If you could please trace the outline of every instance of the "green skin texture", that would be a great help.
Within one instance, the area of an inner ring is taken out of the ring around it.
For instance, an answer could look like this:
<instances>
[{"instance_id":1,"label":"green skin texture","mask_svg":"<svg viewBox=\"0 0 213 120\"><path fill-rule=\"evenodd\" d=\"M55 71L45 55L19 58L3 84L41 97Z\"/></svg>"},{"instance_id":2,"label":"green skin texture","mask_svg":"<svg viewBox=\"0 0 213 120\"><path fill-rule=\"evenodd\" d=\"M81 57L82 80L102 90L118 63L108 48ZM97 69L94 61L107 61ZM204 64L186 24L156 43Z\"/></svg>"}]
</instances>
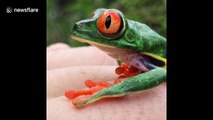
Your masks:
<instances>
[{"instance_id":1,"label":"green skin texture","mask_svg":"<svg viewBox=\"0 0 213 120\"><path fill-rule=\"evenodd\" d=\"M121 49L127 49L135 52L136 53L148 53L162 58L166 58L166 38L163 37L146 25L132 20L126 19L122 12L118 10L114 9L98 9L94 12L94 16L92 18L83 20L77 22L72 31L71 36L75 39L73 36L75 36L97 43L109 46L112 46ZM134 92L141 91L152 88L160 84L166 80L166 69L158 67L156 68L132 77L125 80L120 83L108 88L102 90L96 93L89 98L76 104L77 107L82 107L86 105L94 102L103 98L114 97L118 97L126 95L129 93ZM120 14L123 21L123 28L120 33L112 35L104 35L99 32L97 28L97 20L100 14L107 10L113 10Z\"/></svg>"}]
</instances>

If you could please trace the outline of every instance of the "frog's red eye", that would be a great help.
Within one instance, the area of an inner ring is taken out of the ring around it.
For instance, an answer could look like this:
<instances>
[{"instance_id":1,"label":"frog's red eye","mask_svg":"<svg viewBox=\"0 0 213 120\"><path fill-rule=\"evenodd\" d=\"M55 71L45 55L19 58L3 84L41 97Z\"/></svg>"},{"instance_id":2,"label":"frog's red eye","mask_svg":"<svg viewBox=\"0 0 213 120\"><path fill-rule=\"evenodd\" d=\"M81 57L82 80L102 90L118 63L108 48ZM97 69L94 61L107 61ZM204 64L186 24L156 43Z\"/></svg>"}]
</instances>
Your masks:
<instances>
[{"instance_id":1,"label":"frog's red eye","mask_svg":"<svg viewBox=\"0 0 213 120\"><path fill-rule=\"evenodd\" d=\"M121 31L122 24L122 20L120 16L117 12L110 10L107 11L100 15L98 19L97 24L98 29L102 34L107 35L111 34L115 34L119 33L120 29Z\"/></svg>"}]
</instances>

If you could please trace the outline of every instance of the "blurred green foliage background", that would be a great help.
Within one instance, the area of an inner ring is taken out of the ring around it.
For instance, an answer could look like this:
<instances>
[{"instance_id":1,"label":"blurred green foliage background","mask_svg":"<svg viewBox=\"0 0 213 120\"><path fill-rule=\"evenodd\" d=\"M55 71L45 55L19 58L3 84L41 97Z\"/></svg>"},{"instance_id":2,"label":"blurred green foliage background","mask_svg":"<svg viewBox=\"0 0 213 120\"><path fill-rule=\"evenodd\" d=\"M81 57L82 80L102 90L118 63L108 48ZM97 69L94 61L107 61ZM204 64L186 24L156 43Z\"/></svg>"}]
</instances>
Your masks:
<instances>
[{"instance_id":1,"label":"blurred green foliage background","mask_svg":"<svg viewBox=\"0 0 213 120\"><path fill-rule=\"evenodd\" d=\"M98 8L113 8L118 9L123 12L126 17L133 20L147 24L149 26L157 32L163 36L166 37L166 0L47 0L47 46L54 43L59 42L61 42L66 43L73 47L88 45L86 44L75 41L70 38L70 32L73 26L77 21L88 18L92 12Z\"/></svg>"}]
</instances>

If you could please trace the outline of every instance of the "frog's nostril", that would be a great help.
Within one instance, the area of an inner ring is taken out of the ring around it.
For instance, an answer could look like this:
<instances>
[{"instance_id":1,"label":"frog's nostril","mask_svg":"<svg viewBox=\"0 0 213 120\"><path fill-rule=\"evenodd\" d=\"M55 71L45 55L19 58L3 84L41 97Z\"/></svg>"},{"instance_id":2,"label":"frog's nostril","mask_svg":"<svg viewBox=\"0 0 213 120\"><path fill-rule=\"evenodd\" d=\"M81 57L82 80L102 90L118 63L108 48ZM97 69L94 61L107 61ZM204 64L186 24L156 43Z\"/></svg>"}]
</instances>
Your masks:
<instances>
[{"instance_id":1,"label":"frog's nostril","mask_svg":"<svg viewBox=\"0 0 213 120\"><path fill-rule=\"evenodd\" d=\"M76 23L73 28L75 30L79 29L78 28L78 25Z\"/></svg>"},{"instance_id":2,"label":"frog's nostril","mask_svg":"<svg viewBox=\"0 0 213 120\"><path fill-rule=\"evenodd\" d=\"M80 23L76 23L74 26L74 29L82 29L84 25Z\"/></svg>"}]
</instances>

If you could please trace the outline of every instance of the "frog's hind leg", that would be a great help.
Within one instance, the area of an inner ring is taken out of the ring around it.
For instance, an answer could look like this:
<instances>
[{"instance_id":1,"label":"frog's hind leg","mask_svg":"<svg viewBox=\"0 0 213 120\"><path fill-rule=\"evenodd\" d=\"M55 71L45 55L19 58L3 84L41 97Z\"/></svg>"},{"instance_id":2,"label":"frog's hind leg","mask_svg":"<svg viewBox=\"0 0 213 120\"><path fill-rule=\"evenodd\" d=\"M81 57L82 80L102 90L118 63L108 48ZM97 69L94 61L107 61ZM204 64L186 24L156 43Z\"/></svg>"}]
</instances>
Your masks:
<instances>
[{"instance_id":1,"label":"frog's hind leg","mask_svg":"<svg viewBox=\"0 0 213 120\"><path fill-rule=\"evenodd\" d=\"M114 84L113 84L106 82L96 82L91 80L87 80L86 79L85 84L88 88L89 89L77 90L70 90L65 92L65 97L69 98L67 99L72 99L72 102L74 105L78 103L81 103L82 100L83 102L85 98L90 96L95 95L97 97L95 94L96 93L100 91L101 91L106 88L110 88L115 85L121 82L125 79L129 77L137 75L141 73L141 70L138 69L134 67L130 66L128 66L124 63L122 63L121 66L120 66L115 69L115 73L118 75L120 75L114 80ZM98 96L99 96L97 99L93 97L92 101L97 101L95 100L100 99L108 97L118 97L123 95L121 94L108 95L102 94L105 92L101 92L101 96L99 92ZM114 91L110 91L108 92L112 92ZM89 99L89 103L91 102ZM118 93L120 92L118 91L117 91Z\"/></svg>"},{"instance_id":2,"label":"frog's hind leg","mask_svg":"<svg viewBox=\"0 0 213 120\"><path fill-rule=\"evenodd\" d=\"M152 88L160 84L165 81L166 77L166 70L161 68L157 68L152 70L151 70L142 74L140 74L136 76L131 77L119 83L95 93L95 94L89 97L82 99L77 99L72 101L74 106L77 107L82 107L104 98L121 97L127 95L128 93L141 91Z\"/></svg>"}]
</instances>

